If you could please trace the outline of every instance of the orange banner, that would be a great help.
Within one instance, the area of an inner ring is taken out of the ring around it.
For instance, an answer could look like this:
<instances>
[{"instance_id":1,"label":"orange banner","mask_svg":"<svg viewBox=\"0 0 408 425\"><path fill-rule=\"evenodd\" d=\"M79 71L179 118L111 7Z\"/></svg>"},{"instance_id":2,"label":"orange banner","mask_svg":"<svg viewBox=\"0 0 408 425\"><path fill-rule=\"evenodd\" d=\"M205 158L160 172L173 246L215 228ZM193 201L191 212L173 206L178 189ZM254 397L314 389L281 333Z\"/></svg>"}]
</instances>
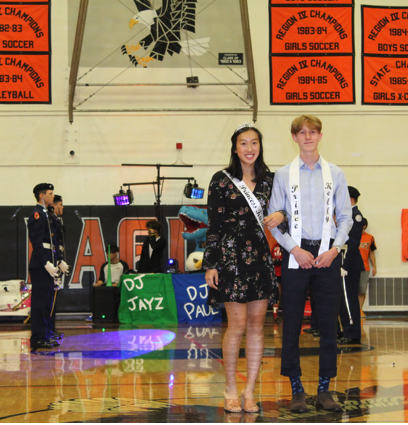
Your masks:
<instances>
[{"instance_id":1,"label":"orange banner","mask_svg":"<svg viewBox=\"0 0 408 425\"><path fill-rule=\"evenodd\" d=\"M5 54L0 56L0 103L51 103L50 76L50 54L21 55Z\"/></svg>"},{"instance_id":2,"label":"orange banner","mask_svg":"<svg viewBox=\"0 0 408 425\"><path fill-rule=\"evenodd\" d=\"M408 57L363 57L363 93L362 104L368 104L408 105Z\"/></svg>"},{"instance_id":3,"label":"orange banner","mask_svg":"<svg viewBox=\"0 0 408 425\"><path fill-rule=\"evenodd\" d=\"M49 5L45 4L39 5L8 5L0 4L0 51L46 52L50 51L49 28Z\"/></svg>"},{"instance_id":4,"label":"orange banner","mask_svg":"<svg viewBox=\"0 0 408 425\"><path fill-rule=\"evenodd\" d=\"M349 7L307 7L303 8L295 7L273 7L271 10L271 54L277 54L286 53L290 54L305 53L319 54L324 53L334 54L335 53L345 53L350 54L354 52L353 33L353 9Z\"/></svg>"},{"instance_id":5,"label":"orange banner","mask_svg":"<svg viewBox=\"0 0 408 425\"><path fill-rule=\"evenodd\" d=\"M393 54L395 55L408 54L408 7L390 7L362 6L363 54Z\"/></svg>"},{"instance_id":6,"label":"orange banner","mask_svg":"<svg viewBox=\"0 0 408 425\"><path fill-rule=\"evenodd\" d=\"M351 56L333 56L329 57L323 56L293 57L272 57L271 60L271 104L330 104L355 103L353 74L354 64L354 58Z\"/></svg>"},{"instance_id":7,"label":"orange banner","mask_svg":"<svg viewBox=\"0 0 408 425\"><path fill-rule=\"evenodd\" d=\"M303 6L308 5L353 5L355 1L351 0L270 0L271 4L274 5L274 4L279 5L294 5L299 4Z\"/></svg>"}]
</instances>

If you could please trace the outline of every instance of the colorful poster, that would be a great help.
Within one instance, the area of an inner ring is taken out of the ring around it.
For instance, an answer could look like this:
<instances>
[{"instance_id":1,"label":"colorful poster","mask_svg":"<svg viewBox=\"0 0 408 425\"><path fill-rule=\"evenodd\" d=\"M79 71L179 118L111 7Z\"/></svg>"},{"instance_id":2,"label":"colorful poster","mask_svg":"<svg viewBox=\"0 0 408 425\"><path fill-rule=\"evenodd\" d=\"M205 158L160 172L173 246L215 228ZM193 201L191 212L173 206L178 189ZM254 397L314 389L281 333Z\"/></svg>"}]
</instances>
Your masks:
<instances>
[{"instance_id":1,"label":"colorful poster","mask_svg":"<svg viewBox=\"0 0 408 425\"><path fill-rule=\"evenodd\" d=\"M323 56L289 57L275 56L271 58L271 103L276 104L342 104L355 102L354 91L354 56L349 55L347 56Z\"/></svg>"},{"instance_id":2,"label":"colorful poster","mask_svg":"<svg viewBox=\"0 0 408 425\"><path fill-rule=\"evenodd\" d=\"M404 105L408 104L408 57L379 57L363 56L363 94L362 98L364 104L377 104L400 105Z\"/></svg>"},{"instance_id":3,"label":"colorful poster","mask_svg":"<svg viewBox=\"0 0 408 425\"><path fill-rule=\"evenodd\" d=\"M0 103L18 103L22 104L51 103L51 83L50 76L51 71L50 10L50 5L48 1L40 2L21 2L5 1L0 3Z\"/></svg>"},{"instance_id":4,"label":"colorful poster","mask_svg":"<svg viewBox=\"0 0 408 425\"><path fill-rule=\"evenodd\" d=\"M363 43L363 54L408 55L408 7L391 7L369 6L362 6L362 21Z\"/></svg>"},{"instance_id":5,"label":"colorful poster","mask_svg":"<svg viewBox=\"0 0 408 425\"><path fill-rule=\"evenodd\" d=\"M0 103L50 103L51 96L50 79L50 54L25 55L11 54L2 54L0 57Z\"/></svg>"},{"instance_id":6,"label":"colorful poster","mask_svg":"<svg viewBox=\"0 0 408 425\"><path fill-rule=\"evenodd\" d=\"M321 54L346 53L351 54L354 52L353 33L353 9L349 7L275 7L271 9L271 54L293 54L304 53Z\"/></svg>"},{"instance_id":7,"label":"colorful poster","mask_svg":"<svg viewBox=\"0 0 408 425\"><path fill-rule=\"evenodd\" d=\"M328 5L332 6L335 5L353 5L354 1L355 0L270 0L271 4L274 5L303 5L301 6L310 5L319 5L317 6Z\"/></svg>"}]
</instances>

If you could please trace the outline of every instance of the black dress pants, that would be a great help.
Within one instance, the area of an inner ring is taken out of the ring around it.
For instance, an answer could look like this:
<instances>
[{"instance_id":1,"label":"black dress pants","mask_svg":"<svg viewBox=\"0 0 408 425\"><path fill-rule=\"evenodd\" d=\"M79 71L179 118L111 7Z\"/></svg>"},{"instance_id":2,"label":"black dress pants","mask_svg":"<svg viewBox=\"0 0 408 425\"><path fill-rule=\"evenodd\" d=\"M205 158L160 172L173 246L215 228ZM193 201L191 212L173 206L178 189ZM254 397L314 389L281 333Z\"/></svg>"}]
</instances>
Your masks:
<instances>
[{"instance_id":1,"label":"black dress pants","mask_svg":"<svg viewBox=\"0 0 408 425\"><path fill-rule=\"evenodd\" d=\"M30 341L32 346L41 340L45 340L50 337L50 317L54 294L54 280L50 275L45 268L30 269L30 273L32 286L31 305L31 331L32 333Z\"/></svg>"},{"instance_id":2,"label":"black dress pants","mask_svg":"<svg viewBox=\"0 0 408 425\"><path fill-rule=\"evenodd\" d=\"M285 307L283 311L283 334L281 368L281 375L292 377L301 376L299 340L308 290L309 286L314 298L314 305L320 332L319 371L319 376L326 377L335 377L337 373L337 322L342 291L342 284L340 272L341 262L340 254L335 258L330 267L318 269L314 267L310 269L288 269L289 253L284 250L282 268L282 289L285 301ZM312 253L315 259L318 255L319 246L301 245L302 248Z\"/></svg>"}]
</instances>

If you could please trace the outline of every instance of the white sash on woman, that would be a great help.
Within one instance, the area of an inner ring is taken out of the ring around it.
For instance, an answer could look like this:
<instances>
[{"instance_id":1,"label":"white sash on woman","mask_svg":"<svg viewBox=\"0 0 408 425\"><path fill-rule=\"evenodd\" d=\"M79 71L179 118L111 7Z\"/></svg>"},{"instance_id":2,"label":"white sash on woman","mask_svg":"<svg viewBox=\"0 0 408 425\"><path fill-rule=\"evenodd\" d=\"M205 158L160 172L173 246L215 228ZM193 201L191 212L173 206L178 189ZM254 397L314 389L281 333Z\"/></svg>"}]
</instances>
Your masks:
<instances>
[{"instance_id":1,"label":"white sash on woman","mask_svg":"<svg viewBox=\"0 0 408 425\"><path fill-rule=\"evenodd\" d=\"M236 178L233 178L226 170L222 170L230 179L238 189L243 195L247 201L260 226L266 237L263 221L264 217L262 207L260 203L251 190L247 186L244 181L240 181Z\"/></svg>"},{"instance_id":2,"label":"white sash on woman","mask_svg":"<svg viewBox=\"0 0 408 425\"><path fill-rule=\"evenodd\" d=\"M301 246L302 228L301 200L300 187L300 157L296 157L290 166L289 177L289 183L291 206L291 212L292 216L291 223L291 236L298 246ZM320 159L322 170L324 193L324 217L323 228L320 247L319 251L319 255L325 252L329 249L331 233L331 226L333 218L333 185L331 172L328 163L320 155ZM294 257L291 253L289 261L289 268L296 269L300 266L299 265Z\"/></svg>"}]
</instances>

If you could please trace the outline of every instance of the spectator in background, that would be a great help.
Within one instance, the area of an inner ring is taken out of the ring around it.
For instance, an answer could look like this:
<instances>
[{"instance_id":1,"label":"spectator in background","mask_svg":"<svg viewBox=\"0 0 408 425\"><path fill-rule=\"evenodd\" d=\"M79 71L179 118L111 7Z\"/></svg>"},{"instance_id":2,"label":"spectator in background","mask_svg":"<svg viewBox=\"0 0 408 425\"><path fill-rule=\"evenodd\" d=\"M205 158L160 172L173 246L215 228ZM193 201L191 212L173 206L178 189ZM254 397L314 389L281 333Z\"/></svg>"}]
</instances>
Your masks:
<instances>
[{"instance_id":1,"label":"spectator in background","mask_svg":"<svg viewBox=\"0 0 408 425\"><path fill-rule=\"evenodd\" d=\"M281 287L281 272L282 258L282 254L281 247L278 242L277 243L276 241L271 250L272 259L278 284L278 288L279 294L278 301L277 314L275 318L275 309L274 312L274 317L275 319L281 315L282 314L283 304L282 294Z\"/></svg>"},{"instance_id":2,"label":"spectator in background","mask_svg":"<svg viewBox=\"0 0 408 425\"><path fill-rule=\"evenodd\" d=\"M129 273L129 268L128 264L124 261L119 259L119 250L118 246L114 245L110 245L105 249L107 254L110 246L110 254L111 274L111 278L112 286L117 286L122 275ZM106 262L101 266L99 280L93 286L106 286L107 282L108 274L108 268L109 264L110 263Z\"/></svg>"},{"instance_id":3,"label":"spectator in background","mask_svg":"<svg viewBox=\"0 0 408 425\"><path fill-rule=\"evenodd\" d=\"M148 232L148 239L144 243L142 249L141 257L139 262L137 268L138 273L162 273L162 256L164 251L166 247L166 240L160 236L161 223L156 220L151 220L146 223L146 225Z\"/></svg>"},{"instance_id":4,"label":"spectator in background","mask_svg":"<svg viewBox=\"0 0 408 425\"><path fill-rule=\"evenodd\" d=\"M367 287L368 285L370 274L370 266L369 262L371 262L372 267L371 274L373 277L377 274L376 261L375 251L377 248L375 242L374 236L365 232L368 226L368 222L364 217L362 221L363 227L363 231L359 247L362 258L364 262L365 270L361 272L359 286L359 300L361 313L361 317L365 319L365 315L362 309L365 300Z\"/></svg>"},{"instance_id":5,"label":"spectator in background","mask_svg":"<svg viewBox=\"0 0 408 425\"><path fill-rule=\"evenodd\" d=\"M124 261L119 259L119 247L115 245L108 245L106 248L106 253L110 252L110 268L111 280L112 286L117 287L120 279L123 274L129 274L129 268L128 264ZM102 264L100 271L100 275L98 281L94 283L94 287L106 286L108 282L109 268L109 261ZM119 306L120 300L120 292L118 287L116 290L116 305ZM93 315L90 315L85 321L93 321Z\"/></svg>"}]
</instances>

